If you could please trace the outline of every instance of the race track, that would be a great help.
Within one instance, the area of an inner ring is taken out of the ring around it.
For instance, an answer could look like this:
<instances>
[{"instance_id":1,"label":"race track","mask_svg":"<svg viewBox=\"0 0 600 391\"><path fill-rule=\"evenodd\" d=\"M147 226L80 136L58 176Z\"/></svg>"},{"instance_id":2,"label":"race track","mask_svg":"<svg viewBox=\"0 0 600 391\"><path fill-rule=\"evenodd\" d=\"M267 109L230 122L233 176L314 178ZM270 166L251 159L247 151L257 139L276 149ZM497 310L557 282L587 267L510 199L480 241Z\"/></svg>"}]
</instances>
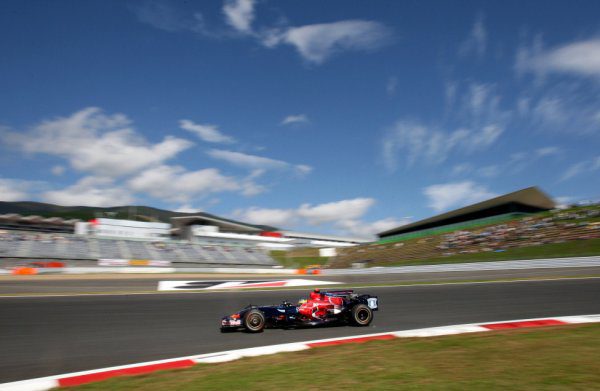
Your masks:
<instances>
[{"instance_id":1,"label":"race track","mask_svg":"<svg viewBox=\"0 0 600 391\"><path fill-rule=\"evenodd\" d=\"M339 327L292 330L268 330L260 334L220 334L219 321L221 316L235 311L249 303L260 304L278 303L283 299L298 300L303 291L277 291L186 294L16 298L0 297L0 383L69 372L239 348L305 340L454 324L526 318L600 313L600 279L580 279L574 280L366 288L359 290L379 295L381 308L369 328Z\"/></svg>"}]
</instances>

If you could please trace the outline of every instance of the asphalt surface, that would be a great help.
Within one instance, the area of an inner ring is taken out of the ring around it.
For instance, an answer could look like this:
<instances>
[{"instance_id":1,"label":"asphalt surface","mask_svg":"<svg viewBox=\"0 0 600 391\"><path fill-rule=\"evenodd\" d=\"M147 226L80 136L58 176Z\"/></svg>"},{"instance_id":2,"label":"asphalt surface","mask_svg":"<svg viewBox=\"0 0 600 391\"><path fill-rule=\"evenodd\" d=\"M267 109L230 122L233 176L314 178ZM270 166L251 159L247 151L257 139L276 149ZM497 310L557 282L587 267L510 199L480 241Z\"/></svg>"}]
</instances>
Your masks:
<instances>
[{"instance_id":1,"label":"asphalt surface","mask_svg":"<svg viewBox=\"0 0 600 391\"><path fill-rule=\"evenodd\" d=\"M250 274L224 277L217 275L191 275L181 276L177 274L127 276L129 275L107 276L83 275L6 276L0 277L0 295L29 294L95 293L149 292L157 290L158 282L162 280L180 280L184 281L197 280L230 280L277 280L293 278L297 278L330 281L336 281L341 283L366 285L373 284L397 284L431 282L488 280L499 279L544 278L591 276L600 276L600 267L581 267L577 268L566 268L499 270L446 272L406 273L397 273L370 275L342 275L331 276L327 275L256 276Z\"/></svg>"},{"instance_id":2,"label":"asphalt surface","mask_svg":"<svg viewBox=\"0 0 600 391\"><path fill-rule=\"evenodd\" d=\"M365 288L358 291L379 295L381 308L370 327L360 328L343 326L313 329L281 330L268 330L260 334L235 333L221 334L219 330L220 317L238 310L248 304L276 304L283 299L296 300L305 292L291 291L260 291L193 294L45 297L0 298L0 383L83 370L248 347L307 340L454 324L526 318L600 313L600 279L580 279L576 280Z\"/></svg>"}]
</instances>

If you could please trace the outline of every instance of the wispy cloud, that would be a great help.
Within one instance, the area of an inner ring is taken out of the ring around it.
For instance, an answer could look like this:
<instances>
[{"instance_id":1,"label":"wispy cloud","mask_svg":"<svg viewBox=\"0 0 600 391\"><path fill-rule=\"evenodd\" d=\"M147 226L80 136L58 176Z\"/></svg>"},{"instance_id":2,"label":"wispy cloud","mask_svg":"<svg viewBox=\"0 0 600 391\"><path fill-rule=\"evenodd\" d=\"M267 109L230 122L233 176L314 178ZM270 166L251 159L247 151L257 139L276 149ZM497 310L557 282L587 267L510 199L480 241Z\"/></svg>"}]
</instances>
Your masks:
<instances>
[{"instance_id":1,"label":"wispy cloud","mask_svg":"<svg viewBox=\"0 0 600 391\"><path fill-rule=\"evenodd\" d=\"M578 136L592 136L600 132L600 102L595 99L589 99L590 94L600 94L600 84L592 83L582 84L582 83L562 81L563 82L549 83L542 88L530 88L521 93L517 102L517 111L520 128L529 128L538 132L553 133L561 133Z\"/></svg>"},{"instance_id":2,"label":"wispy cloud","mask_svg":"<svg viewBox=\"0 0 600 391\"><path fill-rule=\"evenodd\" d=\"M447 102L448 114L440 124L427 124L418 121L401 119L385 132L382 141L382 161L388 170L393 171L397 168L399 156L406 160L407 164L411 165L420 159L430 164L438 164L443 162L453 153L469 154L487 149L496 143L504 132L511 117L511 112L500 107L501 96L496 92L496 86L490 84L470 83L463 88L461 95L457 93L458 86L454 84L452 88L452 102Z\"/></svg>"},{"instance_id":3,"label":"wispy cloud","mask_svg":"<svg viewBox=\"0 0 600 391\"><path fill-rule=\"evenodd\" d=\"M469 153L490 147L500 136L504 129L495 125L489 125L477 130L459 129L451 132L447 132L426 126L418 123L402 121L398 121L388 132L382 141L382 156L386 167L392 171L397 167L399 155L406 156L406 161L410 165L421 159L432 164L438 164L445 161L452 152L459 151Z\"/></svg>"},{"instance_id":4,"label":"wispy cloud","mask_svg":"<svg viewBox=\"0 0 600 391\"><path fill-rule=\"evenodd\" d=\"M487 30L484 23L484 17L480 14L475 21L469 34L465 41L460 45L459 50L459 55L464 56L474 53L480 58L484 56L486 51L487 45Z\"/></svg>"},{"instance_id":5,"label":"wispy cloud","mask_svg":"<svg viewBox=\"0 0 600 391\"><path fill-rule=\"evenodd\" d=\"M538 157L542 157L554 155L557 155L561 153L561 149L559 147L553 146L549 146L545 147L539 148L535 151L535 153Z\"/></svg>"},{"instance_id":6,"label":"wispy cloud","mask_svg":"<svg viewBox=\"0 0 600 391\"><path fill-rule=\"evenodd\" d=\"M386 85L386 91L389 96L393 96L396 92L396 91L398 84L398 78L395 76L391 76L393 77L388 78Z\"/></svg>"},{"instance_id":7,"label":"wispy cloud","mask_svg":"<svg viewBox=\"0 0 600 391\"><path fill-rule=\"evenodd\" d=\"M307 115L303 114L300 114L296 115L289 115L284 118L281 122L280 124L283 125L294 124L305 123L309 123L310 121Z\"/></svg>"},{"instance_id":8,"label":"wispy cloud","mask_svg":"<svg viewBox=\"0 0 600 391\"><path fill-rule=\"evenodd\" d=\"M344 20L330 23L312 24L297 26L280 25L276 26L259 26L254 29L252 25L256 17L255 8L257 0L225 0L222 10L225 23L229 28L222 29L208 28L203 13L186 11L162 0L148 1L133 5L131 9L140 22L168 32L188 32L215 39L232 38L250 38L268 48L273 48L285 45L293 46L305 61L314 65L322 64L336 54L351 51L373 51L389 43L392 35L391 29L380 22L361 20Z\"/></svg>"},{"instance_id":9,"label":"wispy cloud","mask_svg":"<svg viewBox=\"0 0 600 391\"><path fill-rule=\"evenodd\" d=\"M428 198L428 206L438 212L467 205L473 203L479 202L497 195L486 188L471 181L464 181L462 182L457 182L432 185L427 187L423 190L423 194Z\"/></svg>"},{"instance_id":10,"label":"wispy cloud","mask_svg":"<svg viewBox=\"0 0 600 391\"><path fill-rule=\"evenodd\" d=\"M228 144L235 143L235 139L231 137L220 132L217 125L205 124L199 124L192 122L194 121L183 119L185 120L180 120L180 127L183 129L193 133L201 139L206 142L213 143L221 143Z\"/></svg>"},{"instance_id":11,"label":"wispy cloud","mask_svg":"<svg viewBox=\"0 0 600 391\"><path fill-rule=\"evenodd\" d=\"M207 29L203 16L200 12L190 13L174 6L170 3L160 0L148 0L131 4L130 8L139 21L158 29L169 32L189 32L209 36L214 36L215 34Z\"/></svg>"},{"instance_id":12,"label":"wispy cloud","mask_svg":"<svg viewBox=\"0 0 600 391\"><path fill-rule=\"evenodd\" d=\"M569 180L575 177L580 175L587 174L595 173L600 170L600 155L593 158L584 160L577 163L571 165L567 169L562 175L558 181L564 181Z\"/></svg>"},{"instance_id":13,"label":"wispy cloud","mask_svg":"<svg viewBox=\"0 0 600 391\"><path fill-rule=\"evenodd\" d=\"M294 170L297 174L306 175L312 171L312 167L302 164L294 165L284 161L275 159L233 151L217 149L213 149L206 152L209 156L215 159L224 161L236 166L252 170L260 169L269 170L275 169L280 170Z\"/></svg>"},{"instance_id":14,"label":"wispy cloud","mask_svg":"<svg viewBox=\"0 0 600 391\"><path fill-rule=\"evenodd\" d=\"M56 165L51 168L52 175L60 176L64 174L66 170L66 169L64 166L60 165Z\"/></svg>"}]
</instances>

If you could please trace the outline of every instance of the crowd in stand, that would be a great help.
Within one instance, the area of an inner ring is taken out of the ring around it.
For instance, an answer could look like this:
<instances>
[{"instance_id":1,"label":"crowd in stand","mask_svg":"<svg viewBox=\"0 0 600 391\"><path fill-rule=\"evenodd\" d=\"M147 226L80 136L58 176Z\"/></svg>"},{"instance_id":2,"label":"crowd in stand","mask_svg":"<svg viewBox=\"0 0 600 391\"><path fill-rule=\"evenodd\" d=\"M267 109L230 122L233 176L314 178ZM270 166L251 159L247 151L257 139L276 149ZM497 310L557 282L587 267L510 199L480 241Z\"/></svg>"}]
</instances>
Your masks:
<instances>
[{"instance_id":1,"label":"crowd in stand","mask_svg":"<svg viewBox=\"0 0 600 391\"><path fill-rule=\"evenodd\" d=\"M467 231L457 231L444 235L441 243L436 247L446 256L464 253L472 253L488 251L495 251L500 252L512 247L522 247L563 242L571 240L600 238L600 222L594 222L594 219L600 217L600 208L591 208L570 212L558 212L544 218L527 217L504 224L487 227L479 230Z\"/></svg>"}]
</instances>

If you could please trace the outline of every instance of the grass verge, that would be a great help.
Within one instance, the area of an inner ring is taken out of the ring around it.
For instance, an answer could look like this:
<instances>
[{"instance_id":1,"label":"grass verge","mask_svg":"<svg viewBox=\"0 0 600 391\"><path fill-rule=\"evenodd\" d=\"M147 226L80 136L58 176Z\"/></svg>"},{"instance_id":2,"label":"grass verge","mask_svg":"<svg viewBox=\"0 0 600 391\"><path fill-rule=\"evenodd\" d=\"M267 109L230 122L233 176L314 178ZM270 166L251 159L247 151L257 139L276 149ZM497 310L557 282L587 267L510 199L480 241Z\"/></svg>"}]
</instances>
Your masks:
<instances>
[{"instance_id":1,"label":"grass verge","mask_svg":"<svg viewBox=\"0 0 600 391\"><path fill-rule=\"evenodd\" d=\"M306 351L250 358L228 363L196 366L190 369L160 372L148 375L123 377L73 388L73 390L239 390L269 390L292 389L315 390L327 389L346 390L394 390L401 389L486 390L525 389L529 390L596 389L600 383L600 325L594 324L471 334L430 338L400 339L313 349Z\"/></svg>"},{"instance_id":2,"label":"grass verge","mask_svg":"<svg viewBox=\"0 0 600 391\"><path fill-rule=\"evenodd\" d=\"M288 252L286 251L275 250L270 252L270 256L278 262L282 266L285 268L305 268L310 265L323 265L327 264L328 257L310 256L292 257L288 256Z\"/></svg>"}]
</instances>

